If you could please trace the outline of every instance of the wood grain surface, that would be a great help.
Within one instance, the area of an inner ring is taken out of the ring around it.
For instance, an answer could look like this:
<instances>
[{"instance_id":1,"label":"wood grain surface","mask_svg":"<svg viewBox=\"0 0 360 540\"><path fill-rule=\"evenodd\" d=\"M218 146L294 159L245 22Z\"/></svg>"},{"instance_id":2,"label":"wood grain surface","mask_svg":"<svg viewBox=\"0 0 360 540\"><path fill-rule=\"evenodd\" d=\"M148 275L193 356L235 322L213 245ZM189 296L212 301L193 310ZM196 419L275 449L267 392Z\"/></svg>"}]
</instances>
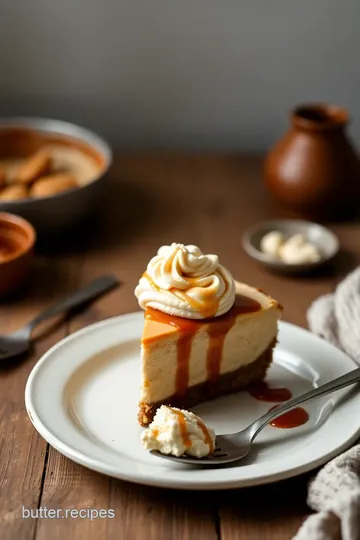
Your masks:
<instances>
[{"instance_id":1,"label":"wood grain surface","mask_svg":"<svg viewBox=\"0 0 360 540\"><path fill-rule=\"evenodd\" d=\"M138 310L133 290L148 260L162 244L176 242L199 244L204 251L217 253L236 278L267 290L285 306L284 319L306 327L306 309L317 296L331 291L345 274L360 263L360 222L330 225L341 240L342 252L333 265L313 276L300 278L287 278L268 273L245 255L241 246L241 236L247 227L260 220L288 215L269 199L261 183L262 160L257 156L160 154L117 155L108 183L106 198L94 217L84 226L54 243L39 246L32 277L26 288L14 298L0 302L0 333L6 333L18 328L45 307L101 274L116 273L122 282L122 286L69 319L56 320L37 330L31 353L15 362L3 363L0 368L0 539L5 540L59 539L154 540L275 540L290 539L309 512L306 506L306 486L311 474L274 484L241 490L202 493L165 490L133 485L99 475L72 462L47 445L31 425L24 407L24 388L28 375L38 359L50 346L66 335L93 322L118 314ZM24 519L21 508L34 509L45 507L57 509L78 508L114 509L116 517L105 519Z\"/></svg>"}]
</instances>

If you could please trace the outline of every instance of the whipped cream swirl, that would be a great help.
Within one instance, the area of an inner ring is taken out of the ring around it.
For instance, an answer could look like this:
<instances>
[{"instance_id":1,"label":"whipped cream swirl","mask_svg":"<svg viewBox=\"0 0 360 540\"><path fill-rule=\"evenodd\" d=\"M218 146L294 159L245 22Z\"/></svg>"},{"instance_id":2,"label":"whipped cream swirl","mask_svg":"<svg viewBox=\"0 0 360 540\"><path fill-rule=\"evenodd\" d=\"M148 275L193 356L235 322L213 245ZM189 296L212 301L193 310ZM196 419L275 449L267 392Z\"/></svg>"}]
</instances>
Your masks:
<instances>
[{"instance_id":1,"label":"whipped cream swirl","mask_svg":"<svg viewBox=\"0 0 360 540\"><path fill-rule=\"evenodd\" d=\"M191 319L201 319L223 315L233 307L235 299L235 284L230 272L221 265L217 255L209 254L203 254L197 246L173 243L169 246L162 246L158 251L157 255L151 259L135 290L135 294L142 309L150 307L175 316Z\"/></svg>"}]
</instances>

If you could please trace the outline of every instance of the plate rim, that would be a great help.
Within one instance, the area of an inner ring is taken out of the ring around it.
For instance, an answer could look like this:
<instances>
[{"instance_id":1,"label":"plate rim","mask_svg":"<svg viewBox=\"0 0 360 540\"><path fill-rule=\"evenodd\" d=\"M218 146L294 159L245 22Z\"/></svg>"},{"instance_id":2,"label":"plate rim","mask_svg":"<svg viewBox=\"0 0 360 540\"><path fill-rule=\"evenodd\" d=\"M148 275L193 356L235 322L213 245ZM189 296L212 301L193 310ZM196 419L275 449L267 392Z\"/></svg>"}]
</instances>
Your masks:
<instances>
[{"instance_id":1,"label":"plate rim","mask_svg":"<svg viewBox=\"0 0 360 540\"><path fill-rule=\"evenodd\" d=\"M40 435L52 446L63 455L75 462L87 468L108 476L140 485L144 485L170 489L193 490L199 491L208 490L240 489L240 488L267 484L291 478L315 469L324 464L347 449L360 437L360 427L344 442L320 457L305 464L295 465L283 471L271 472L260 477L242 479L237 476L233 479L219 480L208 482L201 480L192 481L187 479L182 481L167 480L166 475L156 476L152 474L138 473L127 474L125 470L115 470L115 467L96 458L87 456L84 451L80 451L64 442L43 423L37 411L33 391L37 376L43 366L57 350L85 335L106 326L115 324L119 321L126 319L136 319L142 314L141 310L115 316L96 322L78 330L62 339L49 348L40 358L33 367L26 382L25 391L25 407L31 422ZM285 321L279 321L279 327L308 335L313 339L322 343L344 356L353 364L354 368L358 367L354 361L340 349L304 328Z\"/></svg>"}]
</instances>

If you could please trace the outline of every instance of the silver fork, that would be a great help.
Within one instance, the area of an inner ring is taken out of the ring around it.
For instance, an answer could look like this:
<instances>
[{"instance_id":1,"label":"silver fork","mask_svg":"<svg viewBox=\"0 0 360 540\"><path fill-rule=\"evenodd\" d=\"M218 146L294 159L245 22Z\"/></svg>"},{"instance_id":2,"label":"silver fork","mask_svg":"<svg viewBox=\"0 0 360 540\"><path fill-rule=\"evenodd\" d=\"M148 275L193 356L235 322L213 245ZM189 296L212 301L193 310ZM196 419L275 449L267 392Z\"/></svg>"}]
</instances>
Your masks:
<instances>
[{"instance_id":1,"label":"silver fork","mask_svg":"<svg viewBox=\"0 0 360 540\"><path fill-rule=\"evenodd\" d=\"M27 351L30 345L30 339L33 329L40 323L54 316L68 311L76 307L97 297L115 287L119 285L119 280L114 276L105 276L95 280L88 285L69 296L60 302L51 307L29 322L26 326L15 332L4 336L0 336L0 360L9 359Z\"/></svg>"},{"instance_id":2,"label":"silver fork","mask_svg":"<svg viewBox=\"0 0 360 540\"><path fill-rule=\"evenodd\" d=\"M240 460L249 454L254 439L263 428L268 425L271 420L305 402L355 383L360 380L360 368L356 369L321 386L307 392L297 397L291 399L279 405L262 416L242 431L235 433L216 436L216 444L214 453L210 456L203 458L194 458L186 455L178 457L163 454L158 451L152 450L151 454L160 458L187 465L210 466L221 465Z\"/></svg>"}]
</instances>

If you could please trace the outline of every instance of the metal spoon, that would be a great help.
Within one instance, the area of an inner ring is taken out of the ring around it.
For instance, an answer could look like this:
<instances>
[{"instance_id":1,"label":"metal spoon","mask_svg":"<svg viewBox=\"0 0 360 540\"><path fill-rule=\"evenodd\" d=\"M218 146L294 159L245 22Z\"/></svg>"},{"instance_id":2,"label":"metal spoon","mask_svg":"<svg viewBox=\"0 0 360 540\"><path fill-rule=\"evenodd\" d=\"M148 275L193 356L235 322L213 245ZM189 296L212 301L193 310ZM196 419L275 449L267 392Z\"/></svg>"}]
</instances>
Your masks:
<instances>
[{"instance_id":1,"label":"metal spoon","mask_svg":"<svg viewBox=\"0 0 360 540\"><path fill-rule=\"evenodd\" d=\"M105 276L95 280L85 287L72 294L57 304L51 307L29 322L26 326L15 332L4 336L0 336L0 360L9 359L27 351L30 345L30 337L33 330L39 323L58 314L66 312L76 307L97 297L115 287L119 285L119 280L113 276Z\"/></svg>"},{"instance_id":2,"label":"metal spoon","mask_svg":"<svg viewBox=\"0 0 360 540\"><path fill-rule=\"evenodd\" d=\"M196 458L185 455L178 457L163 454L158 451L152 450L151 454L160 458L173 461L182 464L188 464L202 466L211 466L227 464L244 458L250 452L253 440L264 427L268 425L271 420L309 400L326 394L360 381L360 368L358 368L321 386L283 403L259 418L244 430L236 433L216 436L216 446L213 454L203 458Z\"/></svg>"}]
</instances>

